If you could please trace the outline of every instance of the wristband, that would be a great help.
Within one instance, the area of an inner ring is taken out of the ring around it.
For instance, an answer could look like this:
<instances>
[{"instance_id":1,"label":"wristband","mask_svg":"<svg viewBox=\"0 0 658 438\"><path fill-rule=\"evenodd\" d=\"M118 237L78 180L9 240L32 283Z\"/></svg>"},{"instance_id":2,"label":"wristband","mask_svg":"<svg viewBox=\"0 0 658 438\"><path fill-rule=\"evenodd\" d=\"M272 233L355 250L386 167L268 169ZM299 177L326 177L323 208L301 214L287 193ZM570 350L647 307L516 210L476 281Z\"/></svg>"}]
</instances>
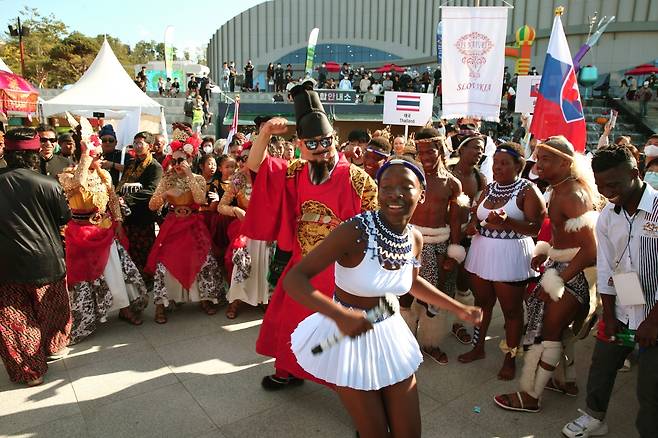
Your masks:
<instances>
[{"instance_id":1,"label":"wristband","mask_svg":"<svg viewBox=\"0 0 658 438\"><path fill-rule=\"evenodd\" d=\"M558 271L553 268L548 268L540 280L540 284L544 290L551 298L556 303L563 295L565 290L564 285L564 281L559 275Z\"/></svg>"},{"instance_id":2,"label":"wristband","mask_svg":"<svg viewBox=\"0 0 658 438\"><path fill-rule=\"evenodd\" d=\"M465 260L466 256L466 250L463 245L454 244L450 244L447 249L447 256L455 260L460 264Z\"/></svg>"},{"instance_id":3,"label":"wristband","mask_svg":"<svg viewBox=\"0 0 658 438\"><path fill-rule=\"evenodd\" d=\"M535 246L534 250L533 251L533 256L549 255L548 254L551 247L550 243L546 241L538 241Z\"/></svg>"}]
</instances>

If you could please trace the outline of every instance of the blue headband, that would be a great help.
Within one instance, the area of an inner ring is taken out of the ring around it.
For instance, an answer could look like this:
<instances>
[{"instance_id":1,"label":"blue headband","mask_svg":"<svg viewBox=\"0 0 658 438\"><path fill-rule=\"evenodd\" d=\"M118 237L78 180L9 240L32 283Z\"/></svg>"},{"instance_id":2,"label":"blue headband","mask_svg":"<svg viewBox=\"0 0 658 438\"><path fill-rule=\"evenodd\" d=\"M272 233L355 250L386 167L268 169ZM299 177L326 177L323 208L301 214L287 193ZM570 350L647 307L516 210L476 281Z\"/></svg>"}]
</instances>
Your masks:
<instances>
[{"instance_id":1,"label":"blue headband","mask_svg":"<svg viewBox=\"0 0 658 438\"><path fill-rule=\"evenodd\" d=\"M402 165L409 169L416 175L419 180L422 187L425 188L426 184L425 177L423 173L417 166L410 162L402 159L393 158L395 159L388 160L377 172L375 177L377 184L379 184L382 176L386 169L393 165Z\"/></svg>"},{"instance_id":2,"label":"blue headband","mask_svg":"<svg viewBox=\"0 0 658 438\"><path fill-rule=\"evenodd\" d=\"M496 150L495 154L496 153L501 152L509 153L508 154L518 159L522 158L521 157L520 154L516 151L510 148L503 146L499 146Z\"/></svg>"}]
</instances>

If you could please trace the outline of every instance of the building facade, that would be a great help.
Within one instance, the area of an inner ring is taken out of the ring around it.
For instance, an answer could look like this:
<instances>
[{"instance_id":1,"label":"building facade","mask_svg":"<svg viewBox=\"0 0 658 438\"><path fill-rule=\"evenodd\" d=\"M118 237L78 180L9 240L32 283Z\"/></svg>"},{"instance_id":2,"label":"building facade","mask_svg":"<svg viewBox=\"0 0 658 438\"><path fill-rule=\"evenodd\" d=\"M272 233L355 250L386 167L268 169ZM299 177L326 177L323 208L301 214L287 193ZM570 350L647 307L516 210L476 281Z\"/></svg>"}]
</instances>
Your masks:
<instances>
[{"instance_id":1,"label":"building facade","mask_svg":"<svg viewBox=\"0 0 658 438\"><path fill-rule=\"evenodd\" d=\"M370 68L392 62L404 66L436 66L436 27L441 18L441 4L445 3L452 6L473 6L473 0L454 0L446 2L438 0L271 0L246 10L221 26L210 39L207 49L207 58L213 80L218 81L223 61L235 61L239 73L250 58L259 72L263 73L269 62L293 65L297 71L303 69L307 39L312 28L319 27L320 32L316 49L315 64L325 61L345 62ZM565 0L561 2L550 0L508 0L511 5L507 27L508 44L513 44L516 30L526 23L536 29L536 38L532 51L531 63L541 71L552 25L554 7L560 5L566 6L563 22L572 52L574 54L588 37L590 17L597 11L599 18L612 16L616 17L596 46L584 59L584 64L595 64L601 73L619 70L655 60L658 56L658 0ZM500 0L480 0L480 6L497 6L505 4Z\"/></svg>"}]
</instances>

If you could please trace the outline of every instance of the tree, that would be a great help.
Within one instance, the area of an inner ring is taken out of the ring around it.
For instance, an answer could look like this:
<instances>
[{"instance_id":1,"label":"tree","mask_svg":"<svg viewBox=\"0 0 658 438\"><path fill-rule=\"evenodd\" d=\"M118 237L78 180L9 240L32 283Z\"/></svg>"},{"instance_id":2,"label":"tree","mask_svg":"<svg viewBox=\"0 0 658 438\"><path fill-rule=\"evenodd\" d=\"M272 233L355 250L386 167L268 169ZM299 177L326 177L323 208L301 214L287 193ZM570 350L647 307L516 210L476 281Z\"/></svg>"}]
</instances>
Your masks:
<instances>
[{"instance_id":1,"label":"tree","mask_svg":"<svg viewBox=\"0 0 658 438\"><path fill-rule=\"evenodd\" d=\"M100 45L97 39L88 37L78 32L73 32L62 40L50 50L50 57L52 61L51 69L52 73L49 79L50 85L70 83L71 78L79 78L89 68L100 48Z\"/></svg>"},{"instance_id":2,"label":"tree","mask_svg":"<svg viewBox=\"0 0 658 438\"><path fill-rule=\"evenodd\" d=\"M51 60L50 51L69 31L64 23L56 19L54 15L42 16L36 8L25 7L19 12L22 25L29 28L29 35L23 38L25 57L25 75L27 79L41 87L46 85L49 81ZM0 55L14 72L20 72L20 54L18 37L11 37L7 31L2 38L6 44L0 46ZM17 22L13 19L8 23L15 26Z\"/></svg>"}]
</instances>

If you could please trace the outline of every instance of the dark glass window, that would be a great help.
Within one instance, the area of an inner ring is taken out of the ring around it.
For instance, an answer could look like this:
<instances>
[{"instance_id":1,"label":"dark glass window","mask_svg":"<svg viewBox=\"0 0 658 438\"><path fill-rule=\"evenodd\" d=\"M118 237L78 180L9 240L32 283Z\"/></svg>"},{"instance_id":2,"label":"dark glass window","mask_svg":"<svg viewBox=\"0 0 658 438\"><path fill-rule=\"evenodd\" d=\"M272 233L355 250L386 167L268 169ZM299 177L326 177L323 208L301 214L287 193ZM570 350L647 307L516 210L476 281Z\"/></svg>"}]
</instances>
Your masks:
<instances>
[{"instance_id":1,"label":"dark glass window","mask_svg":"<svg viewBox=\"0 0 658 438\"><path fill-rule=\"evenodd\" d=\"M352 45L338 44L317 44L315 51L315 64L319 64L323 61L332 61L340 63L346 62L350 64L369 62L383 62L401 59L399 56L380 50L368 47ZM279 62L285 66L287 64L303 64L306 60L306 54L307 48L303 47L288 54L273 62Z\"/></svg>"}]
</instances>

